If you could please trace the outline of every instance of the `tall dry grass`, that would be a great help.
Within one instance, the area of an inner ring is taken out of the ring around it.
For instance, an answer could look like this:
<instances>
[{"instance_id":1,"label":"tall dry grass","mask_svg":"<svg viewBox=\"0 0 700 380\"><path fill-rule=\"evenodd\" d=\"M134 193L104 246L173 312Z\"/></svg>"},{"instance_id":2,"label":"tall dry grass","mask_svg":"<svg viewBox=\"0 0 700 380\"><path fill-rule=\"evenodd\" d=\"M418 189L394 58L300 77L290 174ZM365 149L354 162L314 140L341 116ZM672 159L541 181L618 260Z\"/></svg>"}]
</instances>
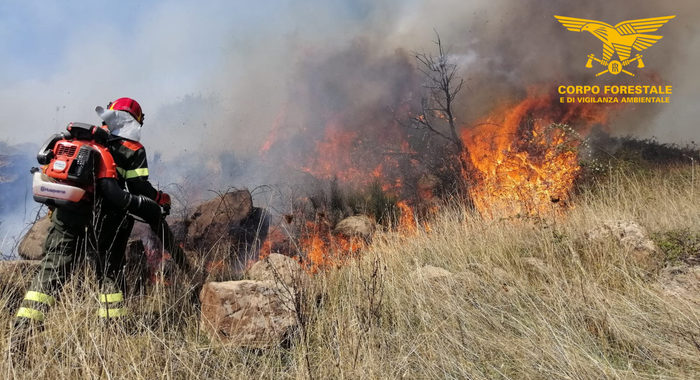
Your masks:
<instances>
[{"instance_id":1,"label":"tall dry grass","mask_svg":"<svg viewBox=\"0 0 700 380\"><path fill-rule=\"evenodd\" d=\"M340 268L315 276L303 304L304 332L297 335L291 346L265 350L252 350L213 343L198 331L198 316L181 287L155 289L129 301L134 315L125 326L101 326L94 314L97 303L93 280L72 282L58 305L49 313L45 330L34 337L24 366L12 366L7 357L12 311L8 294L2 295L0 323L0 378L89 378L168 379L201 378L442 378L505 379L698 378L700 371L700 295L675 296L665 293L659 283L658 269L665 265L663 259L653 268L638 266L614 239L593 243L586 241L585 232L611 219L635 220L653 234L678 231L700 234L700 187L688 167L634 174L614 173L575 198L571 211L552 217L484 220L457 207L447 208L431 225L431 229L408 237L389 233L379 235L362 257ZM427 264L448 269L454 275L436 279L417 276L414 271Z\"/></svg>"}]
</instances>

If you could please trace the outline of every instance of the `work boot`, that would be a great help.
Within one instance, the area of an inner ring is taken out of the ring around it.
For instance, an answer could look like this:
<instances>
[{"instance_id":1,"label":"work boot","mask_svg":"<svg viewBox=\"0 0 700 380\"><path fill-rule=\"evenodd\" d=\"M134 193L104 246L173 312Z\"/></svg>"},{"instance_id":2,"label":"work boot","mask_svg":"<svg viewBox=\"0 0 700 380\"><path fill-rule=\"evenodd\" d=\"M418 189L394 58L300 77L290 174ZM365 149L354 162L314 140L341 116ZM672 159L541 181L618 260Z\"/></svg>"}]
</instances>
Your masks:
<instances>
[{"instance_id":1,"label":"work boot","mask_svg":"<svg viewBox=\"0 0 700 380\"><path fill-rule=\"evenodd\" d=\"M34 327L31 320L24 318L17 318L12 329L10 336L9 352L11 363L15 366L25 366L29 342L33 335L33 329L40 329L40 325Z\"/></svg>"}]
</instances>

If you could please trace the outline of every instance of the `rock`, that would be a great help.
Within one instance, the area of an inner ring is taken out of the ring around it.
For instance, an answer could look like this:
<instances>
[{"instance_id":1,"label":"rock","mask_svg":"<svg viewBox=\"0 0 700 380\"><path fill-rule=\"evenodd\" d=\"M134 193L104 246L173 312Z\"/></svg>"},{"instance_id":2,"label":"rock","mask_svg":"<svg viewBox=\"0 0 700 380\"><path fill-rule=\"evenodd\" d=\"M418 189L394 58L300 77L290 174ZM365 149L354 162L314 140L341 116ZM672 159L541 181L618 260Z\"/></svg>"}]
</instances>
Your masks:
<instances>
[{"instance_id":1,"label":"rock","mask_svg":"<svg viewBox=\"0 0 700 380\"><path fill-rule=\"evenodd\" d=\"M547 278L551 277L553 270L550 266L541 260L537 258L533 257L526 257L521 260L523 265L528 272L542 277Z\"/></svg>"},{"instance_id":2,"label":"rock","mask_svg":"<svg viewBox=\"0 0 700 380\"><path fill-rule=\"evenodd\" d=\"M47 236L48 236L48 231L51 225L51 219L48 215L37 220L27 233L26 233L18 247L18 253L22 258L30 260L40 260L43 256L43 246Z\"/></svg>"},{"instance_id":3,"label":"rock","mask_svg":"<svg viewBox=\"0 0 700 380\"><path fill-rule=\"evenodd\" d=\"M660 271L658 285L665 296L672 297L677 297L693 303L700 306L700 265L689 266L687 265L680 265L678 266L665 268Z\"/></svg>"},{"instance_id":4,"label":"rock","mask_svg":"<svg viewBox=\"0 0 700 380\"><path fill-rule=\"evenodd\" d=\"M628 249L639 250L656 251L656 247L653 241L648 238L645 229L633 221L609 221L603 223L603 225L592 230L586 234L589 240L593 241L600 240L609 236L613 237Z\"/></svg>"},{"instance_id":5,"label":"rock","mask_svg":"<svg viewBox=\"0 0 700 380\"><path fill-rule=\"evenodd\" d=\"M308 280L308 275L297 261L287 256L276 253L272 253L265 258L257 262L248 270L246 275L249 279L259 281L270 281L276 283L280 283L292 288L305 285Z\"/></svg>"},{"instance_id":6,"label":"rock","mask_svg":"<svg viewBox=\"0 0 700 380\"><path fill-rule=\"evenodd\" d=\"M375 224L370 218L364 215L357 215L348 217L340 221L335 227L334 232L345 236L349 238L352 237L360 237L366 240L371 239L375 229Z\"/></svg>"},{"instance_id":7,"label":"rock","mask_svg":"<svg viewBox=\"0 0 700 380\"><path fill-rule=\"evenodd\" d=\"M256 348L274 347L285 341L296 325L296 321L293 302L289 294L272 281L266 281L241 280L243 281L211 282L205 284L200 293L201 309L201 327L211 338L245 347Z\"/></svg>"},{"instance_id":8,"label":"rock","mask_svg":"<svg viewBox=\"0 0 700 380\"><path fill-rule=\"evenodd\" d=\"M660 257L658 250L654 242L648 238L645 229L635 222L631 221L618 221L606 221L600 226L587 232L586 236L589 241L599 241L612 236L617 241L626 249L630 251L632 260L640 266L646 269L651 269L657 265Z\"/></svg>"},{"instance_id":9,"label":"rock","mask_svg":"<svg viewBox=\"0 0 700 380\"><path fill-rule=\"evenodd\" d=\"M465 270L454 274L453 277L458 285L460 291L471 291L476 289L480 286L481 282L480 276L473 272L469 270Z\"/></svg>"},{"instance_id":10,"label":"rock","mask_svg":"<svg viewBox=\"0 0 700 380\"><path fill-rule=\"evenodd\" d=\"M417 280L434 280L439 279L446 278L452 275L452 273L446 269L429 265L426 265L417 269L411 273L411 277Z\"/></svg>"},{"instance_id":11,"label":"rock","mask_svg":"<svg viewBox=\"0 0 700 380\"><path fill-rule=\"evenodd\" d=\"M14 306L19 303L24 296L27 287L31 282L37 269L38 269L41 262L40 260L9 260L7 261L0 261L0 299L4 299L8 300L8 305Z\"/></svg>"},{"instance_id":12,"label":"rock","mask_svg":"<svg viewBox=\"0 0 700 380\"><path fill-rule=\"evenodd\" d=\"M227 244L231 233L232 229L241 225L241 222L249 216L253 210L252 199L250 192L246 190L238 190L229 192L225 194L198 206L190 218L187 230L187 242L190 248L210 248L219 243Z\"/></svg>"}]
</instances>

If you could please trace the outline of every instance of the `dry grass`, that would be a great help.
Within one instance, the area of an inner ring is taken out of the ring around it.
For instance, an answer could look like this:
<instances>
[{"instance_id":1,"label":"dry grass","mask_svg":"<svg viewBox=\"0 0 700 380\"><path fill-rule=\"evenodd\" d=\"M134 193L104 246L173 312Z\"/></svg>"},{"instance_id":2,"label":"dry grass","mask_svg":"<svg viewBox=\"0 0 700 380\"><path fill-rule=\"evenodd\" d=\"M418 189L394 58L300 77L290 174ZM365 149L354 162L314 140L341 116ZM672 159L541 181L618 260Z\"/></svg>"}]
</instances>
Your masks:
<instances>
[{"instance_id":1,"label":"dry grass","mask_svg":"<svg viewBox=\"0 0 700 380\"><path fill-rule=\"evenodd\" d=\"M361 259L314 278L313 287L305 305L306 330L289 349L251 350L214 344L198 332L198 315L181 289L157 290L130 301L135 315L128 326L104 328L93 314L97 303L91 286L74 283L51 313L44 332L35 336L26 366L12 367L6 356L12 316L7 294L0 301L3 311L0 321L0 378L127 378L131 379L174 378L518 378L566 378L579 379L622 378L697 378L700 371L700 295L692 299L666 295L658 284L656 271L640 269L614 240L587 244L584 233L607 219L635 220L653 234L679 230L700 232L700 185L691 183L690 168L679 168L640 175L614 174L587 193L575 197L575 208L565 215L544 219L481 220L459 209L446 210L431 226L431 230L407 238L389 234L378 237ZM414 269L427 264L446 268L456 275L440 279L415 278Z\"/></svg>"}]
</instances>

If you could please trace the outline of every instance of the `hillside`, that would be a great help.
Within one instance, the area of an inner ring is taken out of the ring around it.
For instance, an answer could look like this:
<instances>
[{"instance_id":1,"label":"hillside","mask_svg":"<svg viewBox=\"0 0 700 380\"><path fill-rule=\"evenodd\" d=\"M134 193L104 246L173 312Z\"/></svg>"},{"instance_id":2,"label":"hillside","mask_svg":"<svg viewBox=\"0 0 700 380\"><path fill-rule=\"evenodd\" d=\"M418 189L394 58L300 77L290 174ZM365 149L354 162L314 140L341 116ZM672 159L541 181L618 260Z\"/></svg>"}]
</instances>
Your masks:
<instances>
[{"instance_id":1,"label":"hillside","mask_svg":"<svg viewBox=\"0 0 700 380\"><path fill-rule=\"evenodd\" d=\"M287 347L253 350L211 342L198 330L198 314L179 286L160 288L131 302L134 317L126 326L100 326L93 314L97 300L83 298L94 293L75 280L49 315L46 330L35 338L25 368L13 368L6 357L11 313L3 312L0 317L0 377L11 378L290 378L692 378L700 371L700 299L698 295L700 243L700 187L693 167L680 167L635 174L613 173L574 198L572 210L548 219L483 220L456 208L446 208L428 228L408 237L390 233L376 237L363 256L341 267L314 275L298 314L303 318L302 329ZM644 227L659 249L641 261L613 237L592 241L585 234L611 220L634 221ZM416 269L428 265L444 268L454 275L432 277L430 273L416 274ZM0 301L3 311L15 304L4 292Z\"/></svg>"}]
</instances>

